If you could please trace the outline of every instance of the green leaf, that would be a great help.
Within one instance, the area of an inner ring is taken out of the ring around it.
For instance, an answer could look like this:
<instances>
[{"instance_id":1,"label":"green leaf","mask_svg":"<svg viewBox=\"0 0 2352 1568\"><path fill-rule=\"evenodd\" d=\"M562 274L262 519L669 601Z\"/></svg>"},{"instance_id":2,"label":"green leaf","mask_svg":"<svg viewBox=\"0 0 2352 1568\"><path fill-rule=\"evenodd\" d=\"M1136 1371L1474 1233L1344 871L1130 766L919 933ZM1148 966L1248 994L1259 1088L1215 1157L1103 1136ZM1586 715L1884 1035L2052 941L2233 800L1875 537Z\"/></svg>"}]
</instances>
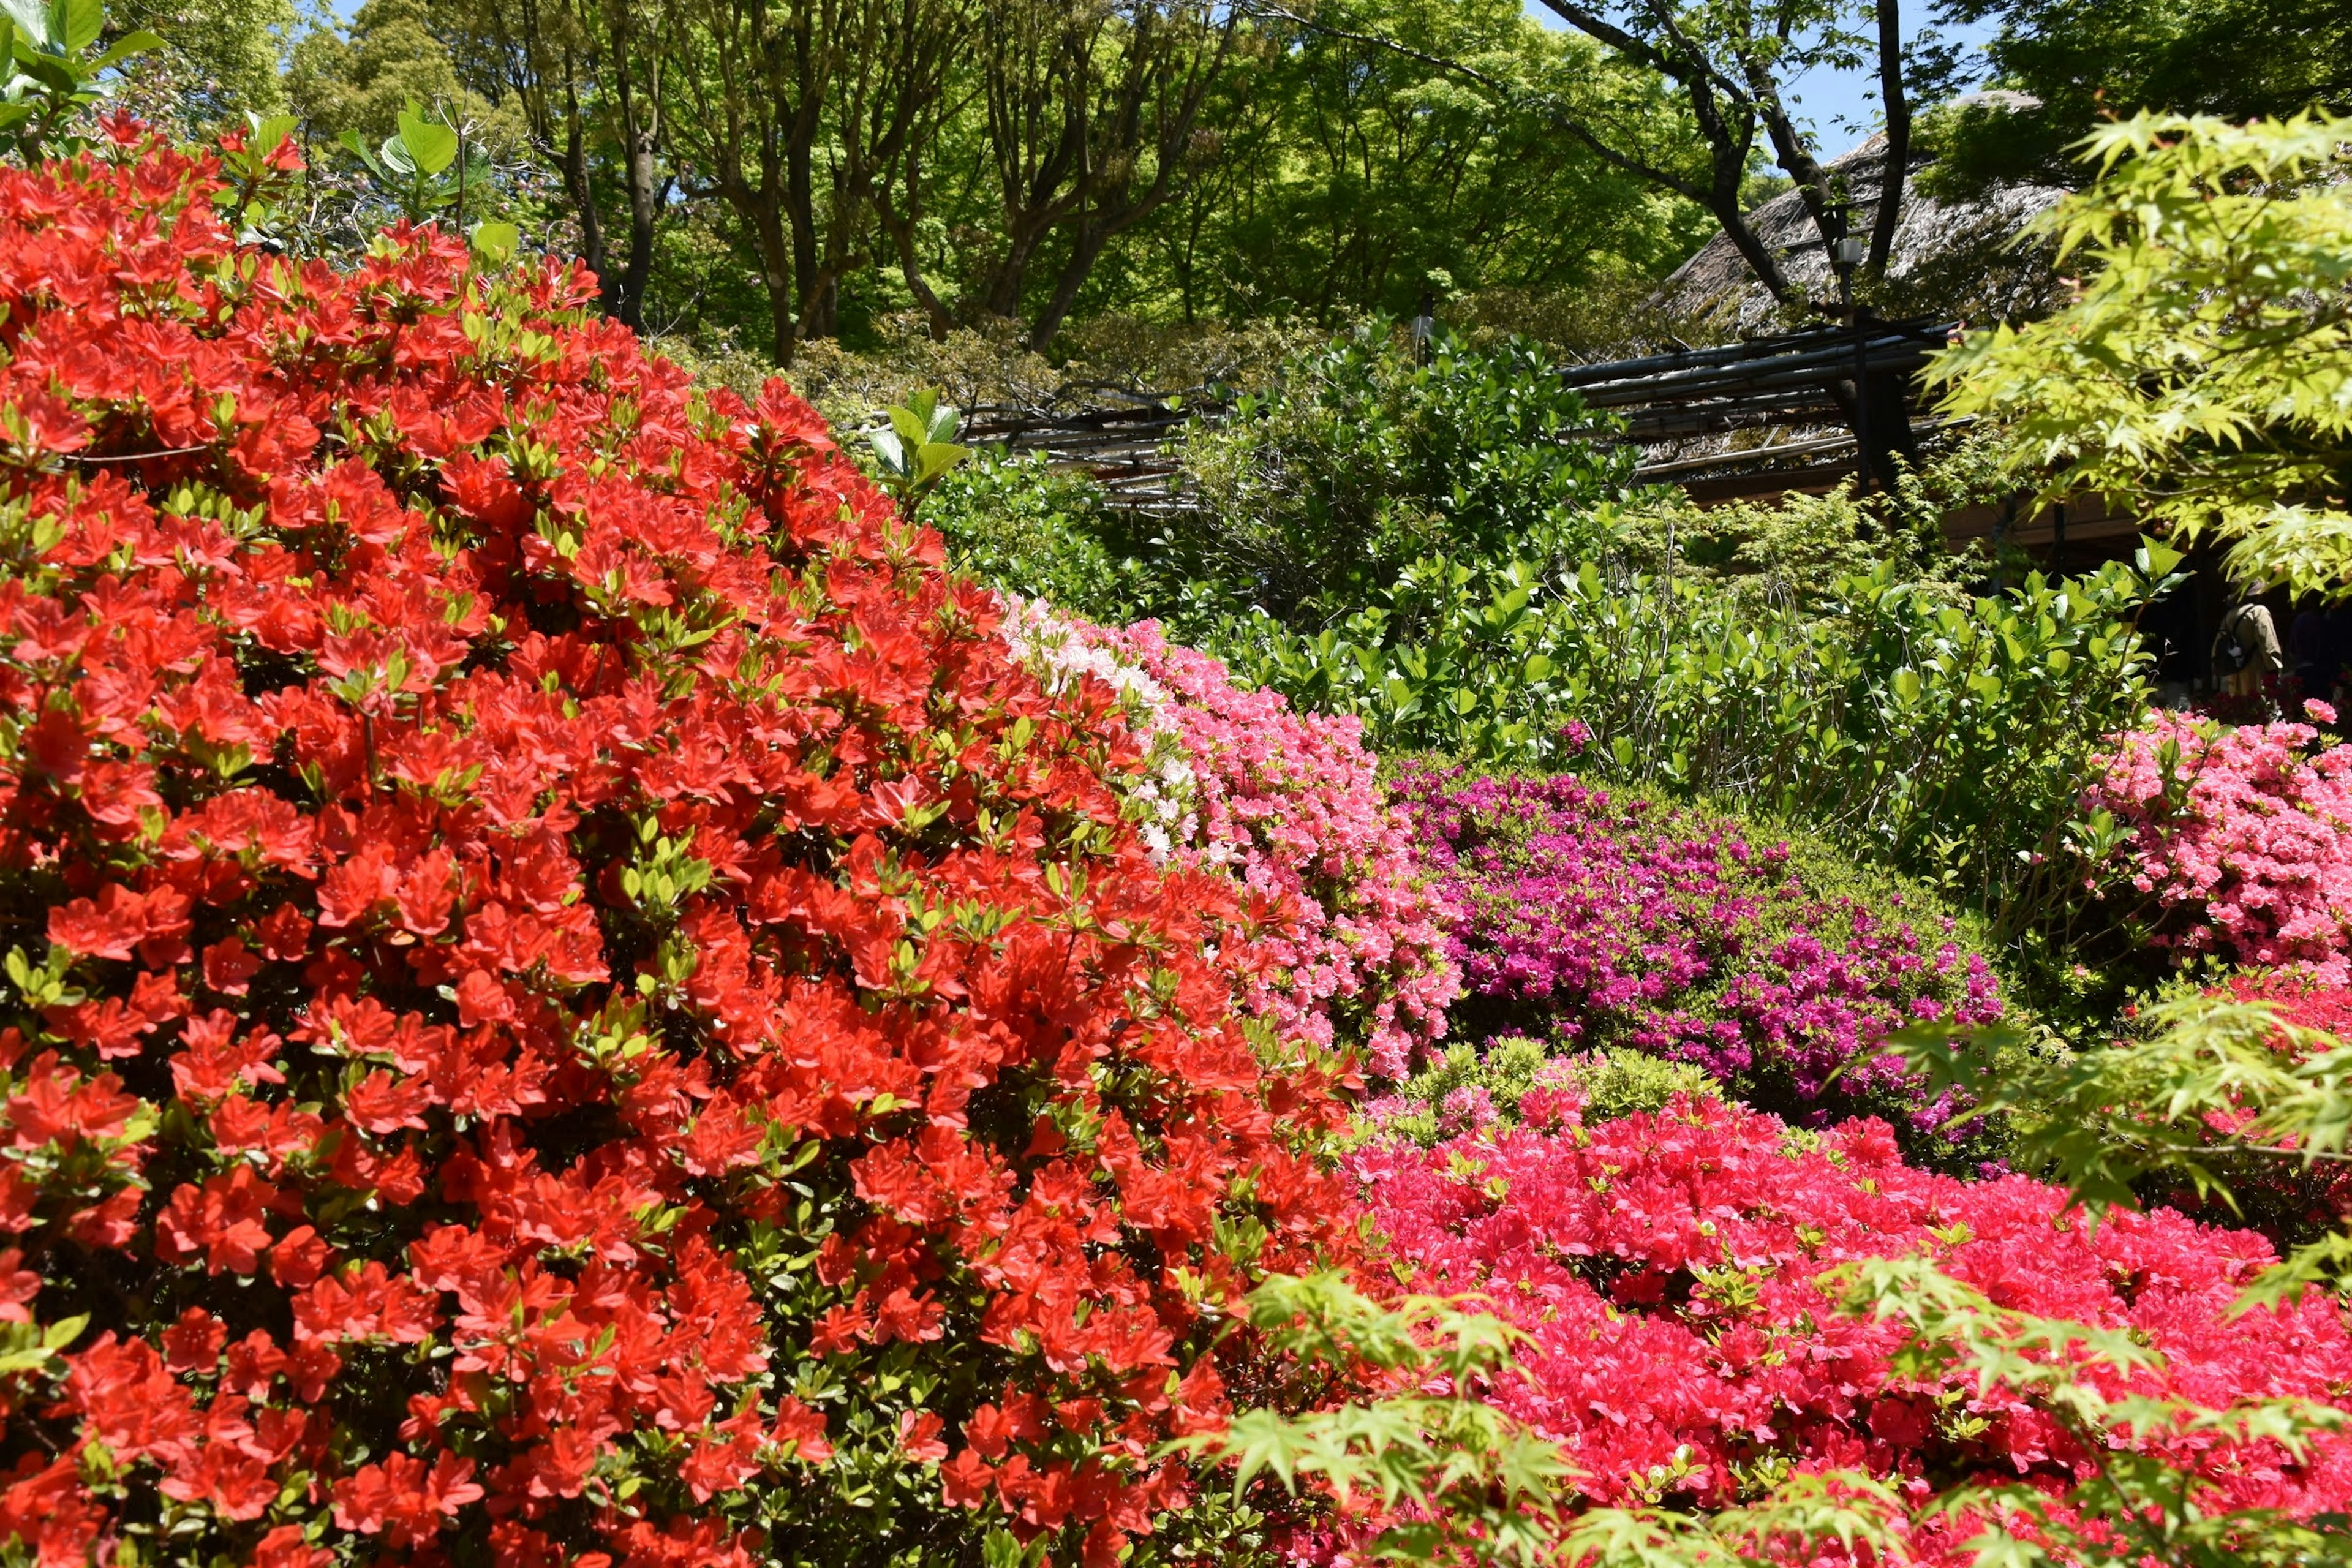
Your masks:
<instances>
[{"instance_id":1,"label":"green leaf","mask_svg":"<svg viewBox=\"0 0 2352 1568\"><path fill-rule=\"evenodd\" d=\"M103 30L104 13L102 0L58 0L53 11L55 24L51 37L68 54L79 56L99 38Z\"/></svg>"},{"instance_id":2,"label":"green leaf","mask_svg":"<svg viewBox=\"0 0 2352 1568\"><path fill-rule=\"evenodd\" d=\"M916 450L917 481L927 486L972 456L970 448L950 443L926 442Z\"/></svg>"},{"instance_id":3,"label":"green leaf","mask_svg":"<svg viewBox=\"0 0 2352 1568\"><path fill-rule=\"evenodd\" d=\"M469 237L474 253L490 265L502 265L511 259L520 247L520 237L519 226L513 223L483 221L473 226Z\"/></svg>"},{"instance_id":4,"label":"green leaf","mask_svg":"<svg viewBox=\"0 0 2352 1568\"><path fill-rule=\"evenodd\" d=\"M103 69L113 66L124 59L165 47L165 40L154 33L142 30L134 30L121 37L90 64L93 69ZM290 132L293 116L279 117L287 120Z\"/></svg>"},{"instance_id":5,"label":"green leaf","mask_svg":"<svg viewBox=\"0 0 2352 1568\"><path fill-rule=\"evenodd\" d=\"M371 174L380 180L389 180L390 174L376 154L364 144L357 132L346 130L338 137L339 143L361 160Z\"/></svg>"},{"instance_id":6,"label":"green leaf","mask_svg":"<svg viewBox=\"0 0 2352 1568\"><path fill-rule=\"evenodd\" d=\"M47 45L49 37L47 11L34 0L0 0L0 12L5 12L9 27L11 54L18 43L38 48Z\"/></svg>"},{"instance_id":7,"label":"green leaf","mask_svg":"<svg viewBox=\"0 0 2352 1568\"><path fill-rule=\"evenodd\" d=\"M407 108L398 115L399 139L415 168L427 176L437 175L455 160L461 145L457 133L447 126L425 119Z\"/></svg>"}]
</instances>

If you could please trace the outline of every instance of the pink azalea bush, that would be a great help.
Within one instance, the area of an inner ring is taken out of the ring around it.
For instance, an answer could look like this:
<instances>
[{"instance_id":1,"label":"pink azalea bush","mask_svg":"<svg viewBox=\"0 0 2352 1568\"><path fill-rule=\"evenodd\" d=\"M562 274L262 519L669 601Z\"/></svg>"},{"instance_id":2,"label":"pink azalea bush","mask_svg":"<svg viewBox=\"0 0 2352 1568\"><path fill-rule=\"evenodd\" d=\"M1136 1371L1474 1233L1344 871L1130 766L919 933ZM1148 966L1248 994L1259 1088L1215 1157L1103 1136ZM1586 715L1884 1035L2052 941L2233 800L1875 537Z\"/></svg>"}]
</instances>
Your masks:
<instances>
[{"instance_id":1,"label":"pink azalea bush","mask_svg":"<svg viewBox=\"0 0 2352 1568\"><path fill-rule=\"evenodd\" d=\"M2156 941L2186 954L2212 954L2247 965L2302 967L2333 986L2352 983L2352 747L2325 746L2313 724L2284 722L2224 728L2186 715L2158 711L2119 741L2084 799L2086 808L2106 810L2132 835L2125 850L2129 884L2152 899L2162 917ZM2314 717L2332 721L2333 712L2315 703Z\"/></svg>"},{"instance_id":2,"label":"pink azalea bush","mask_svg":"<svg viewBox=\"0 0 2352 1568\"><path fill-rule=\"evenodd\" d=\"M1618 1045L1697 1066L1748 1092L1786 1093L1799 1102L1876 1096L1927 1129L1948 1118L1949 1106L1916 1102L1898 1057L1876 1049L1888 1032L1914 1021L1992 1022L2004 1010L1998 983L1984 958L1961 943L1954 922L1901 887L1865 885L1847 871L1847 886L1822 886L1833 873L1801 864L1788 841L1753 842L1738 822L1588 784L1576 777L1480 777L1423 769L1399 784L1450 894L1465 910L1453 947L1472 998L1456 1011L1468 1034L1545 1037L1561 1049Z\"/></svg>"},{"instance_id":3,"label":"pink azalea bush","mask_svg":"<svg viewBox=\"0 0 2352 1568\"><path fill-rule=\"evenodd\" d=\"M1592 1501L1718 1507L1789 1471L1865 1468L1922 1502L1957 1476L1987 1475L2064 1489L2091 1476L2095 1463L2032 1396L1897 1358L1906 1332L1891 1322L1840 1313L1823 1275L1856 1258L1923 1256L2007 1309L2127 1331L2165 1359L2133 1387L2213 1405L2246 1396L2299 1396L2341 1405L2352 1383L2352 1333L2326 1293L2236 1318L2232 1300L2274 1253L2258 1235L2201 1226L2170 1211L2113 1214L2092 1227L2062 1189L2015 1175L1969 1183L1906 1167L1885 1122L1856 1119L1817 1135L1739 1106L1678 1095L1660 1111L1591 1121L1571 1077L1526 1093L1517 1129L1467 1131L1433 1149L1392 1137L1351 1156L1399 1275L1418 1291L1476 1293L1530 1338L1518 1381L1500 1380L1486 1397L1565 1446ZM2270 1443L2226 1443L2206 1433L2146 1439L2203 1479L2202 1507L2321 1512L2352 1502L2352 1435L2327 1433L2299 1461ZM2083 1374L2111 1394L2125 1391L2121 1373L2087 1366Z\"/></svg>"},{"instance_id":4,"label":"pink azalea bush","mask_svg":"<svg viewBox=\"0 0 2352 1568\"><path fill-rule=\"evenodd\" d=\"M1375 1074L1398 1079L1446 1031L1446 1008L1460 994L1458 971L1447 954L1449 908L1416 855L1412 823L1388 804L1356 718L1296 711L1279 693L1239 687L1218 659L1168 642L1155 622L1121 629L1101 627L1038 605L1007 600L1007 635L1051 689L1076 679L1100 679L1116 690L1150 761L1128 805L1148 841L1165 853L1223 865L1251 890L1276 902L1287 917L1261 940L1267 961L1244 1000L1286 1037L1304 1037L1323 1047L1360 1047Z\"/></svg>"}]
</instances>

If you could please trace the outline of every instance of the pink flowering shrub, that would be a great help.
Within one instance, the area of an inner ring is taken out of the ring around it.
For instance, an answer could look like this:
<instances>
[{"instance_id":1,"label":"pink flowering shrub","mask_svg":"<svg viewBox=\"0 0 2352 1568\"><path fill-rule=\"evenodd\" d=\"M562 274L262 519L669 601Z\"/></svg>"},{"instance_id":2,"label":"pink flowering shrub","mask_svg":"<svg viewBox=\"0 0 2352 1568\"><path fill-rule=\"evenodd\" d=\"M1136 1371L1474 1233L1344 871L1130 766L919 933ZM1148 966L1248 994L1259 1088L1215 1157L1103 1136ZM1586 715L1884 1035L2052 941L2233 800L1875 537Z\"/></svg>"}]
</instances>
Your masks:
<instances>
[{"instance_id":1,"label":"pink flowering shrub","mask_svg":"<svg viewBox=\"0 0 2352 1568\"><path fill-rule=\"evenodd\" d=\"M1253 891L1275 901L1285 914L1260 943L1244 1003L1286 1037L1303 1037L1324 1047L1360 1047L1377 1075L1399 1079L1446 1030L1446 1008L1459 994L1458 972L1447 954L1447 907L1415 853L1411 823L1388 804L1356 718L1297 711L1276 692L1240 688L1216 658L1167 642L1156 622L1121 629L1102 627L1032 603L1007 602L1007 629L1014 646L1052 689L1087 678L1111 687L1148 758L1126 809L1160 852L1223 866Z\"/></svg>"},{"instance_id":2,"label":"pink flowering shrub","mask_svg":"<svg viewBox=\"0 0 2352 1568\"><path fill-rule=\"evenodd\" d=\"M1827 1099L1888 1107L1924 1130L1948 1119L1949 1106L1918 1102L1898 1058L1875 1049L1889 1031L1916 1020L1993 1021L2003 1013L2000 989L1988 963L1959 942L1956 925L1911 890L1866 879L1815 850L1803 857L1788 842L1752 843L1738 822L1590 785L1576 777L1482 777L1423 770L1400 785L1451 895L1465 910L1454 943L1470 997L1455 1013L1465 1035L1546 1037L1560 1048L1622 1046L1700 1067L1747 1095L1797 1108Z\"/></svg>"},{"instance_id":3,"label":"pink flowering shrub","mask_svg":"<svg viewBox=\"0 0 2352 1568\"><path fill-rule=\"evenodd\" d=\"M1499 1381L1486 1397L1565 1446L1591 1500L1718 1507L1790 1471L1858 1468L1893 1480L1916 1502L1970 1474L2065 1488L2092 1475L2095 1466L2035 1398L1899 1355L1906 1331L1889 1321L1840 1314L1822 1276L1843 1262L1921 1255L2007 1309L2126 1331L2165 1358L2161 1371L2135 1374L2137 1390L2221 1405L2238 1397L2299 1396L2340 1405L2352 1384L2352 1334L2326 1294L2234 1318L2233 1298L2274 1253L2257 1235L2201 1226L2170 1211L2113 1214L2090 1227L2062 1189L2018 1176L1967 1183L1906 1166L1885 1123L1858 1119L1817 1135L1736 1105L1677 1096L1662 1111L1589 1122L1573 1084L1525 1094L1517 1130L1465 1133L1433 1150L1389 1138L1352 1156L1399 1276L1417 1291L1484 1293L1491 1309L1530 1336L1519 1382ZM2352 1434L2320 1435L2300 1461L2270 1443L2230 1443L2205 1433L2144 1439L2204 1479L2206 1508L2275 1508L2301 1516L2352 1502ZM2081 1374L2112 1394L2126 1391L2121 1373L2089 1367Z\"/></svg>"},{"instance_id":4,"label":"pink flowering shrub","mask_svg":"<svg viewBox=\"0 0 2352 1568\"><path fill-rule=\"evenodd\" d=\"M2303 967L2333 986L2352 983L2352 747L2322 747L2318 730L2306 723L2251 724L2226 730L2185 715L2159 711L2119 740L2084 801L2087 809L2105 809L2131 835L2125 852L2129 883L2152 899L2160 917L2155 942L2187 955L2212 954L2244 964Z\"/></svg>"}]
</instances>

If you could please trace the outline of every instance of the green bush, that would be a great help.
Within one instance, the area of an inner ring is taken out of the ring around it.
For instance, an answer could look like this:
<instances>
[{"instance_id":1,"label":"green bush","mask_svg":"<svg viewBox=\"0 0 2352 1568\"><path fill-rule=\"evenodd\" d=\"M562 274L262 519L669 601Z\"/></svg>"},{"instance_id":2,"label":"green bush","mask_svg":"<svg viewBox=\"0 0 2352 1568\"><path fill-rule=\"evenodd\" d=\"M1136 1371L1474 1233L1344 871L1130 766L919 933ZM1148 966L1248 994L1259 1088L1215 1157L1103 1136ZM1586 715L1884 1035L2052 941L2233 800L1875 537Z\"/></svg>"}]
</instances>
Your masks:
<instances>
[{"instance_id":1,"label":"green bush","mask_svg":"<svg viewBox=\"0 0 2352 1568\"><path fill-rule=\"evenodd\" d=\"M921 520L942 533L956 566L995 588L1037 599L1098 622L1122 624L1153 613L1151 573L1126 546L1125 530L1102 488L1086 474L1054 468L1042 456L988 451L948 474L925 500Z\"/></svg>"},{"instance_id":2,"label":"green bush","mask_svg":"<svg viewBox=\"0 0 2352 1568\"><path fill-rule=\"evenodd\" d=\"M1573 1090L1581 1100L1586 1121L1611 1121L1639 1111L1658 1111L1677 1093L1721 1100L1722 1086L1695 1065L1667 1061L1627 1048L1615 1047L1570 1056L1551 1056L1545 1043L1522 1036L1490 1041L1483 1052L1467 1042L1457 1043L1437 1062L1401 1084L1393 1100L1380 1106L1379 1128L1432 1147L1461 1130L1462 1111L1450 1112L1446 1102L1460 1090L1472 1089L1482 1117L1490 1111L1499 1129L1517 1125L1521 1100L1537 1086Z\"/></svg>"},{"instance_id":3,"label":"green bush","mask_svg":"<svg viewBox=\"0 0 2352 1568\"><path fill-rule=\"evenodd\" d=\"M1254 606L1290 627L1318 628L1350 615L1428 554L1480 561L1583 559L1609 542L1597 509L1629 493L1635 457L1630 448L1603 448L1591 438L1610 426L1559 382L1539 346L1516 338L1485 349L1442 332L1424 354L1383 323L1374 323L1286 363L1269 392L1243 398L1229 421L1195 426L1183 450L1187 481L1200 506L1171 521L1163 539L1177 577L1217 582L1235 605Z\"/></svg>"},{"instance_id":4,"label":"green bush","mask_svg":"<svg viewBox=\"0 0 2352 1568\"><path fill-rule=\"evenodd\" d=\"M1241 674L1314 708L1360 714L1372 747L1527 764L1576 760L1588 773L1723 801L1818 829L1998 916L2005 941L2035 925L2065 898L2060 854L2092 753L2146 709L2149 655L2136 626L2141 608L2173 584L2174 552L2152 545L2093 574L2053 582L2035 574L2009 592L1969 598L1912 582L1890 564L1833 583L1816 604L1759 603L1705 580L1583 564L1567 572L1424 559L1336 626L1310 636L1262 614L1219 627L1216 648Z\"/></svg>"},{"instance_id":5,"label":"green bush","mask_svg":"<svg viewBox=\"0 0 2352 1568\"><path fill-rule=\"evenodd\" d=\"M2013 488L1999 481L1995 443L1979 437L1937 454L1919 468L1904 468L1895 490L1858 497L1850 479L1823 496L1791 492L1770 503L1745 500L1704 509L1675 489L1623 508L1616 521L1630 560L1645 572L1687 574L1722 584L1736 594L1762 599L1819 601L1843 580L1888 564L1904 580L1939 586L1958 600L1962 585L1984 576L1990 563L1980 547L1954 552L1944 537L1944 519L1951 512Z\"/></svg>"}]
</instances>

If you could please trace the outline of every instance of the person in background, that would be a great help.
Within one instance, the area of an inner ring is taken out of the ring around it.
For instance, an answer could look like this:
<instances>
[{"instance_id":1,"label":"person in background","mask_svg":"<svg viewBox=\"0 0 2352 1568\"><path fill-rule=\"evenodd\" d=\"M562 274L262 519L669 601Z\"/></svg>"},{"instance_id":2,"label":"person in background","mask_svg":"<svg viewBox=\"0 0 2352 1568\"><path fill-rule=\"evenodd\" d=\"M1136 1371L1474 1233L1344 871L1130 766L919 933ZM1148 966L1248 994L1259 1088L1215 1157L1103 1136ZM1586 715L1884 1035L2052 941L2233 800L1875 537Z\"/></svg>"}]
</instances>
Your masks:
<instances>
[{"instance_id":1,"label":"person in background","mask_svg":"<svg viewBox=\"0 0 2352 1568\"><path fill-rule=\"evenodd\" d=\"M2231 697L2256 698L2262 694L2263 677L2279 672L2284 664L2280 641L2270 609L2250 597L2242 600L2223 616L2212 647L2212 668L2223 692Z\"/></svg>"},{"instance_id":2,"label":"person in background","mask_svg":"<svg viewBox=\"0 0 2352 1568\"><path fill-rule=\"evenodd\" d=\"M2290 624L2286 647L2303 699L2334 702L2343 654L2340 630L2336 618L2327 610L2314 607L2298 612Z\"/></svg>"}]
</instances>

